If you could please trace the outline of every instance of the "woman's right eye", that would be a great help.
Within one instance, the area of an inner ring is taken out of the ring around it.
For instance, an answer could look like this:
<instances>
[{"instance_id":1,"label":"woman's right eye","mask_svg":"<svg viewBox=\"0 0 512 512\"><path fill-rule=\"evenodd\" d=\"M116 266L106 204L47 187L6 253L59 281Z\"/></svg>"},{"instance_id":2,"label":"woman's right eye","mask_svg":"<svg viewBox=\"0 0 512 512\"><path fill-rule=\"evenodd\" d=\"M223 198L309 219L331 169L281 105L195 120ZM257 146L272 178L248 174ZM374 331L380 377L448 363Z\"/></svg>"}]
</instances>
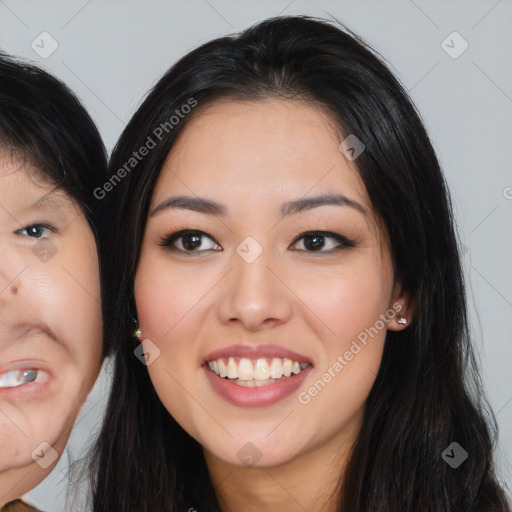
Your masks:
<instances>
[{"instance_id":1,"label":"woman's right eye","mask_svg":"<svg viewBox=\"0 0 512 512\"><path fill-rule=\"evenodd\" d=\"M211 237L202 231L192 230L182 230L166 236L162 238L158 244L159 245L171 251L191 253L199 253L213 250L214 251L221 251L222 249ZM209 240L210 244L205 247L204 240Z\"/></svg>"}]
</instances>

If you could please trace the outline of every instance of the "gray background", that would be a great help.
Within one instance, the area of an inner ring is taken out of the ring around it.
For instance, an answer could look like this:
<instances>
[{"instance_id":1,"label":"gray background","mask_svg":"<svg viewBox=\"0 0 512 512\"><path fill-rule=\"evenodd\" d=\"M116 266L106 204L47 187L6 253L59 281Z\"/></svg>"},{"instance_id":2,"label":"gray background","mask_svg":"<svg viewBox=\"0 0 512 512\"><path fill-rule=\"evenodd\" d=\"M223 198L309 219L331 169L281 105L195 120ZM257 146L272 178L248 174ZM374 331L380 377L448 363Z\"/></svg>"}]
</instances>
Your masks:
<instances>
[{"instance_id":1,"label":"gray background","mask_svg":"<svg viewBox=\"0 0 512 512\"><path fill-rule=\"evenodd\" d=\"M500 435L497 453L502 479L510 484L512 477L512 169L512 0L434 2L425 0L304 2L292 0L250 2L218 0L170 1L112 1L98 0L42 1L0 0L0 49L31 59L64 80L80 97L98 124L109 150L143 96L168 67L189 50L215 37L238 31L262 19L279 14L333 15L361 35L383 55L409 91L422 114L445 171L455 205L460 235L465 247L464 262L469 294L472 327L483 370L484 381L500 427ZM68 447L72 455L79 454L100 420L109 377L104 373L84 408ZM27 497L44 511L65 511L64 498L68 459L64 456L51 476ZM41 32L48 32L59 46L52 55L40 57L31 46L33 41L47 52L54 43ZM469 45L465 52L453 59L464 47L464 39ZM455 30L463 37L452 36L442 43Z\"/></svg>"}]
</instances>

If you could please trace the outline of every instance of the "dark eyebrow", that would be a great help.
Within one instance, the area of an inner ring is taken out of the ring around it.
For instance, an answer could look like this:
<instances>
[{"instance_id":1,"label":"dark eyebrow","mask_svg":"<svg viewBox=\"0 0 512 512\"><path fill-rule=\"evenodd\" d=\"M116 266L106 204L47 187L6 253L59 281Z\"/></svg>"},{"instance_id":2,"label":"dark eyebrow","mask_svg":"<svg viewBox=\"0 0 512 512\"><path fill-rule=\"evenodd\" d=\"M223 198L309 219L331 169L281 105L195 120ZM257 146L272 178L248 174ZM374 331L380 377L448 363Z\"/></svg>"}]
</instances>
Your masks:
<instances>
[{"instance_id":1,"label":"dark eyebrow","mask_svg":"<svg viewBox=\"0 0 512 512\"><path fill-rule=\"evenodd\" d=\"M359 203L343 195L327 194L318 196L304 198L284 203L280 206L280 213L282 217L288 216L306 210L322 206L332 205L337 206L347 206L357 210L365 216L367 216L366 209ZM150 215L151 217L168 208L187 209L201 213L224 216L227 211L225 206L215 201L204 198L194 197L180 195L178 196L171 196L154 208Z\"/></svg>"},{"instance_id":2,"label":"dark eyebrow","mask_svg":"<svg viewBox=\"0 0 512 512\"><path fill-rule=\"evenodd\" d=\"M343 195L337 194L325 194L323 195L303 198L285 203L281 207L280 212L283 217L317 207L329 205L340 206L347 206L352 208L367 216L367 211L361 204Z\"/></svg>"},{"instance_id":3,"label":"dark eyebrow","mask_svg":"<svg viewBox=\"0 0 512 512\"><path fill-rule=\"evenodd\" d=\"M154 216L163 210L168 208L175 209L186 209L206 214L221 215L221 216L226 214L226 208L221 204L209 199L179 195L180 196L171 196L155 207L150 216Z\"/></svg>"}]
</instances>

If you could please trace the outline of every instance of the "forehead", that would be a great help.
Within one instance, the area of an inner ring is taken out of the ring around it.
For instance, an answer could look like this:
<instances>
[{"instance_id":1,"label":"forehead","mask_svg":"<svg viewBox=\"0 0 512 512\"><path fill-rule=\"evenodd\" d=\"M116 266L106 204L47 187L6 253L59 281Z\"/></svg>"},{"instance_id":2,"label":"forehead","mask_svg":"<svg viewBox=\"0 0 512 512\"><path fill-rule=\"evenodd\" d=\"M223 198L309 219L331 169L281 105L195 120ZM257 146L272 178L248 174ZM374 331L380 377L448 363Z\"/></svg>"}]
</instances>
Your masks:
<instances>
[{"instance_id":1,"label":"forehead","mask_svg":"<svg viewBox=\"0 0 512 512\"><path fill-rule=\"evenodd\" d=\"M0 147L0 178L11 178L20 182L31 183L34 187L47 188L52 186L52 181L44 175L43 171L39 168L26 156L21 152L15 149L5 149Z\"/></svg>"},{"instance_id":2,"label":"forehead","mask_svg":"<svg viewBox=\"0 0 512 512\"><path fill-rule=\"evenodd\" d=\"M292 196L303 196L311 192L336 192L351 196L371 209L364 185L353 162L348 161L338 148L342 139L336 124L326 111L315 105L295 100L266 99L252 102L221 100L205 107L191 118L176 139L160 174L155 191L155 201L162 198L168 190L204 195L214 193L232 202L241 197L246 204L250 196L252 202L288 199Z\"/></svg>"},{"instance_id":3,"label":"forehead","mask_svg":"<svg viewBox=\"0 0 512 512\"><path fill-rule=\"evenodd\" d=\"M27 158L12 152L0 151L0 200L3 202L15 203L17 206L50 207L74 206L74 202L66 192L46 177L42 171L31 163Z\"/></svg>"}]
</instances>

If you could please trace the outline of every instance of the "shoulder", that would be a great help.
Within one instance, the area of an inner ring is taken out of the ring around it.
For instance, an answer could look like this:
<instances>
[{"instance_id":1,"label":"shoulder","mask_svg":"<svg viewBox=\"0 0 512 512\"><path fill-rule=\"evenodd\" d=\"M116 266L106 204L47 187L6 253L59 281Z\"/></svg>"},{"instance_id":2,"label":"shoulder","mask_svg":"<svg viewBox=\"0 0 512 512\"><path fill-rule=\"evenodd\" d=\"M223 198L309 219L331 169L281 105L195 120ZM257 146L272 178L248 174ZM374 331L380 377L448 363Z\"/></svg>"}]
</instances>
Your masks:
<instances>
[{"instance_id":1,"label":"shoulder","mask_svg":"<svg viewBox=\"0 0 512 512\"><path fill-rule=\"evenodd\" d=\"M39 512L38 510L20 500L16 500L16 501L11 502L1 509L0 512Z\"/></svg>"}]
</instances>

